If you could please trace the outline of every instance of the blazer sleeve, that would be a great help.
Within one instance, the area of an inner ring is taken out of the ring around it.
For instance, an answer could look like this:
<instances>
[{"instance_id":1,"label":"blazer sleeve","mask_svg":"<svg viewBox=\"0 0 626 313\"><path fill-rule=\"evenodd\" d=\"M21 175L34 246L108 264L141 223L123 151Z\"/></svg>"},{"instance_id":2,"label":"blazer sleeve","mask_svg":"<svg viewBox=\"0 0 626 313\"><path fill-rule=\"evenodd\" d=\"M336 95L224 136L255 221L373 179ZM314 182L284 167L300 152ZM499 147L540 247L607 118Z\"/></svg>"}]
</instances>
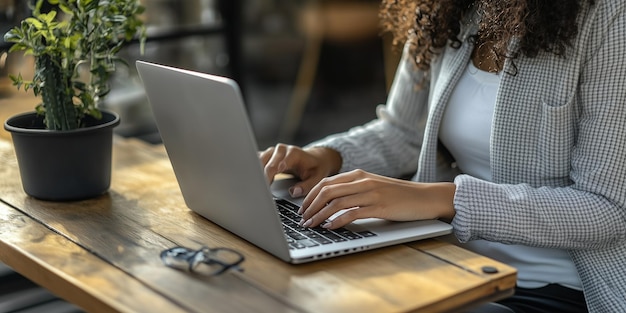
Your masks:
<instances>
[{"instance_id":1,"label":"blazer sleeve","mask_svg":"<svg viewBox=\"0 0 626 313\"><path fill-rule=\"evenodd\" d=\"M506 243L567 249L604 249L624 244L626 236L626 10L623 0L618 7L613 7L610 13L598 14L592 24L595 30L587 35L585 55L576 96L580 104L576 115L572 119L576 125L575 141L571 151L569 166L569 186L536 185L520 183L510 184L497 184L479 180L466 175L458 176L455 180L457 187L454 203L457 212L453 222L457 238L462 242L477 239L484 239Z\"/></svg>"}]
</instances>

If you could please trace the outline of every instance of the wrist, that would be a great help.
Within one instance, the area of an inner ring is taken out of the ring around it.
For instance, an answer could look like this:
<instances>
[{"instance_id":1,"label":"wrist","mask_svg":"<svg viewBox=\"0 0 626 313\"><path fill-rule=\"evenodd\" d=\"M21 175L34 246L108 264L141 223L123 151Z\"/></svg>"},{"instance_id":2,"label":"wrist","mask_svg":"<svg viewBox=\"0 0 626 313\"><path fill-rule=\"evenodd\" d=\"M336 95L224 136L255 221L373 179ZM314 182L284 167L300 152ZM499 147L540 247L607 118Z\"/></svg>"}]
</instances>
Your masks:
<instances>
[{"instance_id":1,"label":"wrist","mask_svg":"<svg viewBox=\"0 0 626 313\"><path fill-rule=\"evenodd\" d=\"M330 176L338 173L341 168L342 164L342 159L341 154L337 151L331 148L325 147L314 147L306 149L309 153L320 160L322 164L324 164L327 168L327 175Z\"/></svg>"},{"instance_id":2,"label":"wrist","mask_svg":"<svg viewBox=\"0 0 626 313\"><path fill-rule=\"evenodd\" d=\"M437 211L437 217L443 220L450 221L454 218L456 212L454 206L454 198L456 190L456 184L449 182L443 182L441 183L437 183L435 187L436 189L435 193L438 200Z\"/></svg>"}]
</instances>

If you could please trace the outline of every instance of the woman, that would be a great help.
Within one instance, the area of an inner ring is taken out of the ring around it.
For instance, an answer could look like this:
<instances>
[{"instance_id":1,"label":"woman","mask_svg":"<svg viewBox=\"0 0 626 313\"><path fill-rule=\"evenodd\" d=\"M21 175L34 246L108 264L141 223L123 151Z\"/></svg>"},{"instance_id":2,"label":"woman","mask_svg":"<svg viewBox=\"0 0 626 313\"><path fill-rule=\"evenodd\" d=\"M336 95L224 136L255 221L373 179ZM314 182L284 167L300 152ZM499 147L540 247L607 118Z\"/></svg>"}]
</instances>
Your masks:
<instances>
[{"instance_id":1,"label":"woman","mask_svg":"<svg viewBox=\"0 0 626 313\"><path fill-rule=\"evenodd\" d=\"M387 29L394 33L398 42L407 42L386 106L378 107L378 119L344 133L331 136L304 148L280 144L260 153L268 179L280 172L293 173L302 180L290 189L294 196L306 195L301 212L303 226L339 227L359 218L376 217L399 221L438 218L450 221L456 237L467 248L515 266L518 270L518 284L515 296L500 302L518 312L626 312L626 96L626 0L554 0L550 1L446 0L384 0L381 15ZM357 208L328 221L331 215L345 208Z\"/></svg>"}]
</instances>

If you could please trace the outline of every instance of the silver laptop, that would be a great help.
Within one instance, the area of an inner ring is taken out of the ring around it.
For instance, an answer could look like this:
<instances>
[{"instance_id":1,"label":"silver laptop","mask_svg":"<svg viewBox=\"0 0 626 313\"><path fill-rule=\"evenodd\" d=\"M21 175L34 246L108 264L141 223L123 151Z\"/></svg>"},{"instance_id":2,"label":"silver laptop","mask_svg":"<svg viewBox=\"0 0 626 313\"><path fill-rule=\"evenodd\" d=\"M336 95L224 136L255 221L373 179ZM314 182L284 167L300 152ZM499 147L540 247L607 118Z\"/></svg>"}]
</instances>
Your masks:
<instances>
[{"instance_id":1,"label":"silver laptop","mask_svg":"<svg viewBox=\"0 0 626 313\"><path fill-rule=\"evenodd\" d=\"M295 213L302 199L290 199L287 190L292 182L285 180L278 180L269 186L264 175L262 165L257 155L258 149L238 85L232 79L139 61L136 65L147 95L159 131L172 165L186 204L190 209L242 238L287 262L302 263L451 233L451 225L437 220L406 222L393 222L377 219L366 219L357 221L340 230L330 231L319 228L301 228L297 224L301 218Z\"/></svg>"}]
</instances>

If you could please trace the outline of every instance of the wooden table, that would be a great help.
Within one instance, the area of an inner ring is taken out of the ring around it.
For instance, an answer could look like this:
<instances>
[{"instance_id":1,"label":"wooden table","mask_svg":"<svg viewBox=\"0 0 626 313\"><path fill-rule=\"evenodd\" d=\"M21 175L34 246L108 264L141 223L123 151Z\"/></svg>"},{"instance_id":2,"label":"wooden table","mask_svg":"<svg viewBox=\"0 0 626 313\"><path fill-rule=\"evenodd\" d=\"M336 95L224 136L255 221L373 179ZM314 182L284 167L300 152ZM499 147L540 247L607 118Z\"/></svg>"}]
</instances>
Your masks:
<instances>
[{"instance_id":1,"label":"wooden table","mask_svg":"<svg viewBox=\"0 0 626 313\"><path fill-rule=\"evenodd\" d=\"M0 138L0 260L25 276L90 312L402 312L412 311L427 312L460 311L470 306L510 295L515 284L516 272L513 268L439 240L427 240L301 265L289 265L215 225L186 208L169 162L162 146L151 146L138 140L115 138L112 187L108 193L95 199L73 202L47 202L34 199L23 193L11 142ZM233 248L245 254L244 272L232 272L209 278L190 275L164 266L159 257L160 251L177 245L196 248L202 245ZM484 266L495 267L499 272L491 274L482 272Z\"/></svg>"}]
</instances>

